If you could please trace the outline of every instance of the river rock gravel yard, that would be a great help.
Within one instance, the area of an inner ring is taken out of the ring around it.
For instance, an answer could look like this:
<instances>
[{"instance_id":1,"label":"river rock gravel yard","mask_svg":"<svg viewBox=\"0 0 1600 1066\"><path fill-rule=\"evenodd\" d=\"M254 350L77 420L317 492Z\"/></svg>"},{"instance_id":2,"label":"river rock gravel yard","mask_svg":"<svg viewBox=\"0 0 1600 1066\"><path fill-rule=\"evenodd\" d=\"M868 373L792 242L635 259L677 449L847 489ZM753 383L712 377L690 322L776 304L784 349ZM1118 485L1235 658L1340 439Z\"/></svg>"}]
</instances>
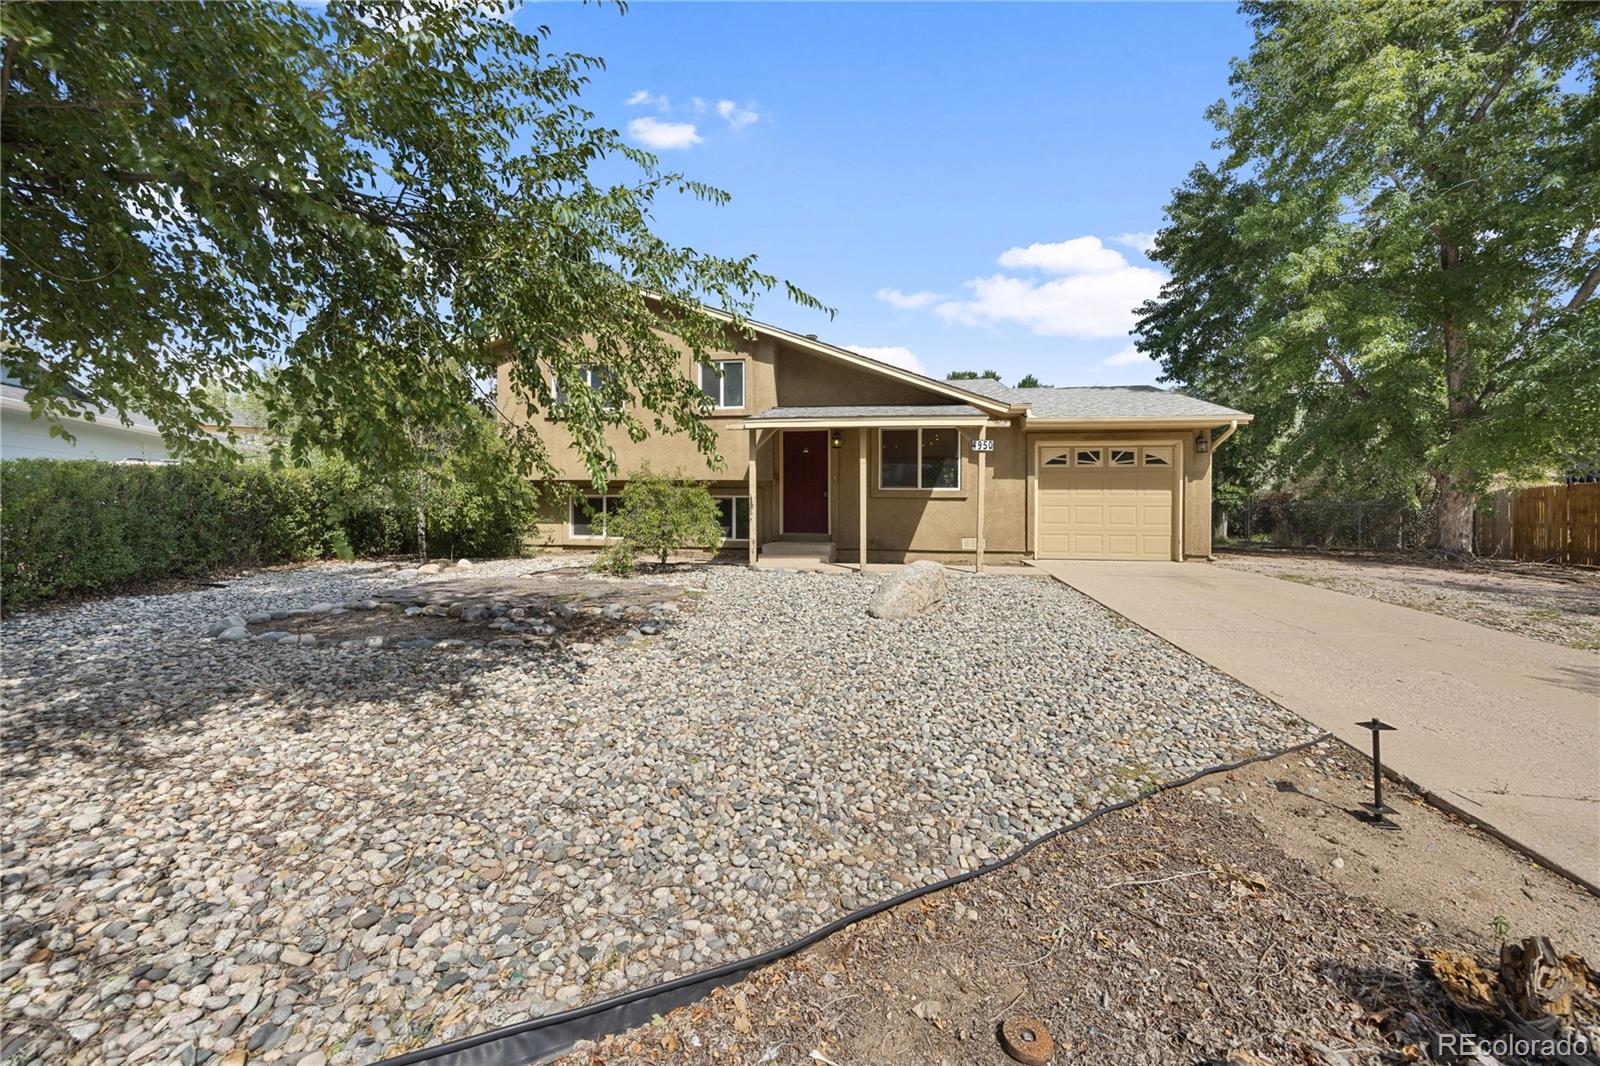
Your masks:
<instances>
[{"instance_id":1,"label":"river rock gravel yard","mask_svg":"<svg viewBox=\"0 0 1600 1066\"><path fill-rule=\"evenodd\" d=\"M888 622L865 615L873 581L842 575L695 565L643 580L678 586L682 596L615 640L532 644L528 650L362 648L206 638L220 618L381 596L405 582L390 566L330 564L244 576L219 588L100 600L3 623L4 854L0 856L0 1061L361 1063L637 988L776 946L856 907L987 862L1094 807L1211 764L1310 738L1310 726L1067 588L1037 577L950 574L949 602L929 616ZM506 577L573 566L571 558L480 563L474 573Z\"/></svg>"}]
</instances>

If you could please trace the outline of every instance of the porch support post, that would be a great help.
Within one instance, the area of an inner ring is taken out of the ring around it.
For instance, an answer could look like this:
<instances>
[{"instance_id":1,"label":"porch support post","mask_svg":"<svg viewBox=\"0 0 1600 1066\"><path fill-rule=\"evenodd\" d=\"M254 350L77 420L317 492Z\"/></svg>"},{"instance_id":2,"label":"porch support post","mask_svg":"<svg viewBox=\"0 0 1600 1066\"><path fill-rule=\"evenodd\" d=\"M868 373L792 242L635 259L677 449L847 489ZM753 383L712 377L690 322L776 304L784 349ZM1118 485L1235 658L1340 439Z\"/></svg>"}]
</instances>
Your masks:
<instances>
[{"instance_id":1,"label":"porch support post","mask_svg":"<svg viewBox=\"0 0 1600 1066\"><path fill-rule=\"evenodd\" d=\"M757 454L760 444L761 430L751 430L748 469L748 483L749 505L747 539L749 565L753 566L757 563L758 557L759 528L757 502Z\"/></svg>"},{"instance_id":2,"label":"porch support post","mask_svg":"<svg viewBox=\"0 0 1600 1066\"><path fill-rule=\"evenodd\" d=\"M865 575L867 568L867 525L868 477L868 452L871 430L865 427L857 429L858 437L858 489L859 493L858 506L858 544L859 574Z\"/></svg>"},{"instance_id":3,"label":"porch support post","mask_svg":"<svg viewBox=\"0 0 1600 1066\"><path fill-rule=\"evenodd\" d=\"M985 545L985 490L986 452L981 450L977 454L978 459L977 470L975 561L975 572L983 573ZM987 425L979 428L978 439L983 441L987 435Z\"/></svg>"}]
</instances>

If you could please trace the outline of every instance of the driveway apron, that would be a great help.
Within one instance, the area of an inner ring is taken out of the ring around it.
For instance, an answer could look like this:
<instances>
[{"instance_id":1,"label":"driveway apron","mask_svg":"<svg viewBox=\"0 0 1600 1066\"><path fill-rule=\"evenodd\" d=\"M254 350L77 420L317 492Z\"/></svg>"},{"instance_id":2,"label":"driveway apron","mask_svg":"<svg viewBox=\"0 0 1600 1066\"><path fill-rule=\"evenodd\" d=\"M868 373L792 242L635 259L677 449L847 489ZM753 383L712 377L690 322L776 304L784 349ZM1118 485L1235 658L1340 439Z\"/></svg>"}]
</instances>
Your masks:
<instances>
[{"instance_id":1,"label":"driveway apron","mask_svg":"<svg viewBox=\"0 0 1600 1066\"><path fill-rule=\"evenodd\" d=\"M1198 564L1069 561L1038 561L1033 565L1363 750L1370 748L1369 732L1355 723L1377 716L1399 730L1384 737L1384 762L1417 784L1553 863L1593 884L1600 883L1600 656L1403 607L1255 574Z\"/></svg>"}]
</instances>

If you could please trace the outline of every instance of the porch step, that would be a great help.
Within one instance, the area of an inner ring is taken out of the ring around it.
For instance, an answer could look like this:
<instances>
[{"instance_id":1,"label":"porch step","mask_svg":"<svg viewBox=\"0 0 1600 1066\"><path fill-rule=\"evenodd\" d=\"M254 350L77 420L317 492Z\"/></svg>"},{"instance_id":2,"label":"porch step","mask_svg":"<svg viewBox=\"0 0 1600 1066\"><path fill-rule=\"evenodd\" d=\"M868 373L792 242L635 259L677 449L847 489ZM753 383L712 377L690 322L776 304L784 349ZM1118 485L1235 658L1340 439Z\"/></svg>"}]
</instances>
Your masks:
<instances>
[{"instance_id":1,"label":"porch step","mask_svg":"<svg viewBox=\"0 0 1600 1066\"><path fill-rule=\"evenodd\" d=\"M835 557L835 545L830 541L803 541L781 540L764 543L760 547L760 555L765 557L808 560L820 562L832 562Z\"/></svg>"}]
</instances>

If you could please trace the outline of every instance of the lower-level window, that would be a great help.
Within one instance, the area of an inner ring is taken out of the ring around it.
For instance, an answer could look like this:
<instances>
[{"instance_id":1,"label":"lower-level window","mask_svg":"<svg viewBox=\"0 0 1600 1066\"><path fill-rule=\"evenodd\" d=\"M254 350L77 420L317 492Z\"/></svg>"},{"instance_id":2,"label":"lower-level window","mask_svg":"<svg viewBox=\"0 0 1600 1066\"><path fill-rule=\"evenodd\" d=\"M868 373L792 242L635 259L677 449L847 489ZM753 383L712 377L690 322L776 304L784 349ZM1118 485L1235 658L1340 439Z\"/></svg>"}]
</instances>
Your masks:
<instances>
[{"instance_id":1,"label":"lower-level window","mask_svg":"<svg viewBox=\"0 0 1600 1066\"><path fill-rule=\"evenodd\" d=\"M958 429L952 428L924 429L885 429L880 432L880 489L956 490L960 488L961 458Z\"/></svg>"},{"instance_id":2,"label":"lower-level window","mask_svg":"<svg viewBox=\"0 0 1600 1066\"><path fill-rule=\"evenodd\" d=\"M572 501L570 505L569 524L569 535L575 538L604 538L606 534L606 515L618 505L618 498L607 496L586 496Z\"/></svg>"},{"instance_id":3,"label":"lower-level window","mask_svg":"<svg viewBox=\"0 0 1600 1066\"><path fill-rule=\"evenodd\" d=\"M722 534L725 540L744 541L749 539L750 503L748 495L738 497L721 497L717 498Z\"/></svg>"}]
</instances>

